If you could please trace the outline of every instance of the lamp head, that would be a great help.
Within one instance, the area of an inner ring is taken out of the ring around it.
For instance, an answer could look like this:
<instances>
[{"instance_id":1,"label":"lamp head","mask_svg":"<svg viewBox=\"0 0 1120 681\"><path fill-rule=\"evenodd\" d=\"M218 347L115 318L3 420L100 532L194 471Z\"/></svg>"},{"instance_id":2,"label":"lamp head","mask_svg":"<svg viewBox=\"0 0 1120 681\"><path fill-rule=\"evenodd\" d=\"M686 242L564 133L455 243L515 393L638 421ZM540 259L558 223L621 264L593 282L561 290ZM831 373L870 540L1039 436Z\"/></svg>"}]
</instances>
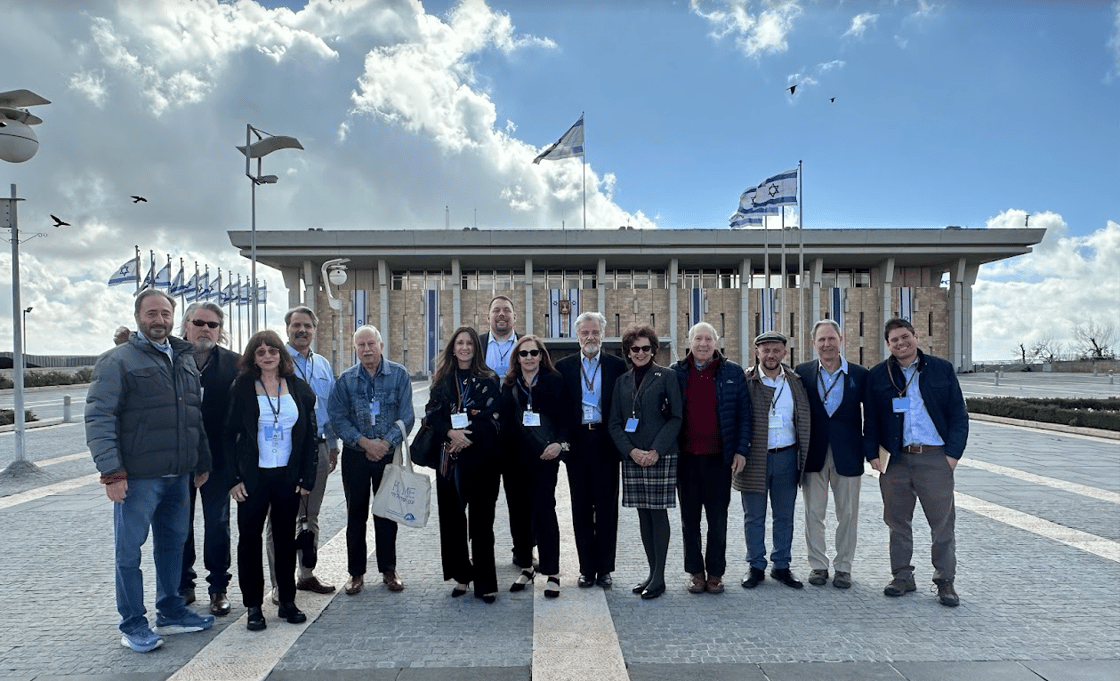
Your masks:
<instances>
[{"instance_id":1,"label":"lamp head","mask_svg":"<svg viewBox=\"0 0 1120 681\"><path fill-rule=\"evenodd\" d=\"M3 111L0 111L0 159L13 163L22 163L34 157L38 149L38 142L37 137L31 127L19 121L3 117Z\"/></svg>"},{"instance_id":2,"label":"lamp head","mask_svg":"<svg viewBox=\"0 0 1120 681\"><path fill-rule=\"evenodd\" d=\"M345 265L338 264L330 267L328 278L331 283L337 287L342 286L347 280L347 275Z\"/></svg>"}]
</instances>

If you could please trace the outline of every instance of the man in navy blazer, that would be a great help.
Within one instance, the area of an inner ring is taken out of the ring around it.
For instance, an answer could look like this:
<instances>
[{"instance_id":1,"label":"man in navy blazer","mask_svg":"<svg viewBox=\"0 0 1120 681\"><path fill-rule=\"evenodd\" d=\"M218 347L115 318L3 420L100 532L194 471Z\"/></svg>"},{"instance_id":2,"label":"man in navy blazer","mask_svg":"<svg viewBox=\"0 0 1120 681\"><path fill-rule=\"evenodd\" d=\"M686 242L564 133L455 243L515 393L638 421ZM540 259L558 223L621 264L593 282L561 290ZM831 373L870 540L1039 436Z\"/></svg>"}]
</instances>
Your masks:
<instances>
[{"instance_id":1,"label":"man in navy blazer","mask_svg":"<svg viewBox=\"0 0 1120 681\"><path fill-rule=\"evenodd\" d=\"M857 540L859 498L865 461L876 457L875 437L865 433L863 414L869 408L868 369L848 361L842 356L843 336L835 320L825 319L814 324L811 337L819 359L798 365L796 371L805 387L811 411L810 441L802 487L805 506L805 532L810 572L809 583L818 587L826 584L829 577L825 535L825 518L830 487L838 523L836 528L833 587L844 589L851 588L851 568Z\"/></svg>"},{"instance_id":2,"label":"man in navy blazer","mask_svg":"<svg viewBox=\"0 0 1120 681\"><path fill-rule=\"evenodd\" d=\"M585 312L576 318L577 337L581 348L580 353L559 360L555 366L564 378L565 396L573 412L572 448L564 457L570 488L574 533L580 573L577 583L582 589L597 585L607 589L613 585L617 539L619 482L621 457L606 428L616 380L628 370L625 360L602 351L602 339L607 321L599 312Z\"/></svg>"}]
</instances>

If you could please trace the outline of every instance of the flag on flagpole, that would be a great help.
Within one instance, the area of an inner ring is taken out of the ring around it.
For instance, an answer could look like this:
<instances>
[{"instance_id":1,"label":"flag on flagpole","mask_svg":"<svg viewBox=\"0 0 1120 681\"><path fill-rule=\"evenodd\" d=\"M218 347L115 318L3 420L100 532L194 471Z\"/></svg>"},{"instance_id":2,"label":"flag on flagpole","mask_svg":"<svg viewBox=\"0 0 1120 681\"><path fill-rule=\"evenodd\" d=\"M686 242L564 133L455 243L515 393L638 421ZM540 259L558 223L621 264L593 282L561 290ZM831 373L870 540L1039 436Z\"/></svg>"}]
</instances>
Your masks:
<instances>
[{"instance_id":1,"label":"flag on flagpole","mask_svg":"<svg viewBox=\"0 0 1120 681\"><path fill-rule=\"evenodd\" d=\"M263 282L258 288L258 304L264 305L267 304L267 282Z\"/></svg>"},{"instance_id":2,"label":"flag on flagpole","mask_svg":"<svg viewBox=\"0 0 1120 681\"><path fill-rule=\"evenodd\" d=\"M584 155L584 118L582 114L580 119L556 142L534 159L532 163L537 164L542 160L556 160Z\"/></svg>"},{"instance_id":3,"label":"flag on flagpole","mask_svg":"<svg viewBox=\"0 0 1120 681\"><path fill-rule=\"evenodd\" d=\"M171 265L169 261L156 273L154 281L154 287L168 289L171 285Z\"/></svg>"},{"instance_id":4,"label":"flag on flagpole","mask_svg":"<svg viewBox=\"0 0 1120 681\"><path fill-rule=\"evenodd\" d=\"M203 295L199 296L207 300L213 300L216 302L220 302L221 298L222 282L222 276L219 271L218 276L205 287Z\"/></svg>"},{"instance_id":5,"label":"flag on flagpole","mask_svg":"<svg viewBox=\"0 0 1120 681\"><path fill-rule=\"evenodd\" d=\"M196 271L194 275L184 284L182 286L182 293L185 294L185 300L188 302L194 302L199 296L199 273Z\"/></svg>"},{"instance_id":6,"label":"flag on flagpole","mask_svg":"<svg viewBox=\"0 0 1120 681\"><path fill-rule=\"evenodd\" d=\"M154 287L154 276L155 278L154 264L149 270L142 283L139 290L145 290Z\"/></svg>"},{"instance_id":7,"label":"flag on flagpole","mask_svg":"<svg viewBox=\"0 0 1120 681\"><path fill-rule=\"evenodd\" d=\"M779 215L779 207L784 205L797 203L797 181L798 171L794 169L768 178L758 186L748 189L741 195L739 207L729 220L732 227L737 226L736 222L740 217L750 215Z\"/></svg>"},{"instance_id":8,"label":"flag on flagpole","mask_svg":"<svg viewBox=\"0 0 1120 681\"><path fill-rule=\"evenodd\" d=\"M108 286L115 286L128 283L134 283L138 275L138 259L134 257L130 259L119 268L115 272L108 281Z\"/></svg>"},{"instance_id":9,"label":"flag on flagpole","mask_svg":"<svg viewBox=\"0 0 1120 681\"><path fill-rule=\"evenodd\" d=\"M185 272L183 267L181 266L180 270L170 284L170 295L174 296L178 296L185 293L187 287L184 282L185 278Z\"/></svg>"}]
</instances>

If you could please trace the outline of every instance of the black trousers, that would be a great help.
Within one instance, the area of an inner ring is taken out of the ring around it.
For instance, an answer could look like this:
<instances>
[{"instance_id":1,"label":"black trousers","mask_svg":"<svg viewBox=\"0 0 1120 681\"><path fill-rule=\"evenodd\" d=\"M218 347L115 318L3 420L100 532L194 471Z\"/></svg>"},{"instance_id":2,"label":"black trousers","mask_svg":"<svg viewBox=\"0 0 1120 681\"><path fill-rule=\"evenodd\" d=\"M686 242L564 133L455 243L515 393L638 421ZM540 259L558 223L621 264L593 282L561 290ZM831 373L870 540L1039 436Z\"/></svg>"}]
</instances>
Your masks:
<instances>
[{"instance_id":1,"label":"black trousers","mask_svg":"<svg viewBox=\"0 0 1120 681\"><path fill-rule=\"evenodd\" d=\"M512 546L513 562L524 568L531 566L535 541L533 532L532 515L531 478L529 469L521 456L516 444L510 440L503 440L499 472L501 477L507 505Z\"/></svg>"},{"instance_id":2,"label":"black trousers","mask_svg":"<svg viewBox=\"0 0 1120 681\"><path fill-rule=\"evenodd\" d=\"M731 490L731 468L724 463L722 454L706 455L693 455L682 452L679 457L677 469L685 569L689 574L706 573L710 576L722 577L726 569L727 524ZM707 518L707 551L703 552L701 536L701 511Z\"/></svg>"},{"instance_id":3,"label":"black trousers","mask_svg":"<svg viewBox=\"0 0 1120 681\"><path fill-rule=\"evenodd\" d=\"M546 575L558 575L560 570L560 535L556 510L556 486L558 478L560 459L538 460L527 463L531 478L532 521L538 547L539 571Z\"/></svg>"},{"instance_id":4,"label":"black trousers","mask_svg":"<svg viewBox=\"0 0 1120 681\"><path fill-rule=\"evenodd\" d=\"M386 465L392 461L391 452L376 463L367 459L364 451L345 447L342 453L342 479L347 507L347 527L346 531L348 572L353 577L364 576L367 569L368 550L366 541L367 523L371 515L371 498L380 485ZM376 560L379 572L396 571L396 539L398 527L395 522L374 515Z\"/></svg>"},{"instance_id":5,"label":"black trousers","mask_svg":"<svg viewBox=\"0 0 1120 681\"><path fill-rule=\"evenodd\" d=\"M436 483L443 578L465 584L473 581L475 595L494 594L497 590L497 582L494 549L494 522L499 483L499 461L488 460L467 471L460 473L458 489L455 482L438 475Z\"/></svg>"},{"instance_id":6,"label":"black trousers","mask_svg":"<svg viewBox=\"0 0 1120 681\"><path fill-rule=\"evenodd\" d=\"M238 579L245 607L259 607L263 604L264 577L262 560L263 534L266 521L270 515L274 526L294 528L300 503L300 496L294 485L287 482L288 475L285 468L261 469L258 487L249 494L245 501L239 502L237 515L239 535L237 555ZM295 531L274 533L276 581L279 601L294 602L296 556Z\"/></svg>"},{"instance_id":7,"label":"black trousers","mask_svg":"<svg viewBox=\"0 0 1120 681\"><path fill-rule=\"evenodd\" d=\"M231 580L230 568L232 561L231 555L230 510L231 500L229 494L231 486L225 473L214 469L201 489L190 484L190 511L189 516L190 528L184 548L182 577L179 588L180 592L195 588L196 573L194 566L197 557L193 531L197 496L201 496L204 522L203 563L208 573L209 594L225 593Z\"/></svg>"},{"instance_id":8,"label":"black trousers","mask_svg":"<svg viewBox=\"0 0 1120 681\"><path fill-rule=\"evenodd\" d=\"M565 457L571 497L574 533L580 573L592 577L615 571L619 506L620 458L604 426L589 432L584 425L576 428L571 451Z\"/></svg>"}]
</instances>

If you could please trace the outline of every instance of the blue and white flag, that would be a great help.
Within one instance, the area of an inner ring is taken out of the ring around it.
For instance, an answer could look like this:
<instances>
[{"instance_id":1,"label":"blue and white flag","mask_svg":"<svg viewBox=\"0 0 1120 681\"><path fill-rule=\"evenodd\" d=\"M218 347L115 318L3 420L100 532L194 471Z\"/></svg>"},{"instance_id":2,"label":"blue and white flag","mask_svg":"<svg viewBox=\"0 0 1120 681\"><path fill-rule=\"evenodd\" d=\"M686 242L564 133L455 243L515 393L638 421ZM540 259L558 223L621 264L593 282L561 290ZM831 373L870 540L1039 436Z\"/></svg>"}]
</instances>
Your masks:
<instances>
[{"instance_id":1,"label":"blue and white flag","mask_svg":"<svg viewBox=\"0 0 1120 681\"><path fill-rule=\"evenodd\" d=\"M367 291L355 289L351 294L351 298L353 318L353 328L355 332L358 328L367 324ZM355 348L353 362L360 361Z\"/></svg>"},{"instance_id":2,"label":"blue and white flag","mask_svg":"<svg viewBox=\"0 0 1120 681\"><path fill-rule=\"evenodd\" d=\"M238 287L237 305L249 305L252 301L252 288L250 282L246 281Z\"/></svg>"},{"instance_id":3,"label":"blue and white flag","mask_svg":"<svg viewBox=\"0 0 1120 681\"><path fill-rule=\"evenodd\" d=\"M568 291L570 306L568 321L568 337L573 338L577 338L576 327L576 320L581 313L580 308L580 292L578 288L573 288Z\"/></svg>"},{"instance_id":4,"label":"blue and white flag","mask_svg":"<svg viewBox=\"0 0 1120 681\"><path fill-rule=\"evenodd\" d=\"M198 296L202 299L221 303L222 277L219 271L218 276L211 282L204 284L203 292Z\"/></svg>"},{"instance_id":5,"label":"blue and white flag","mask_svg":"<svg viewBox=\"0 0 1120 681\"><path fill-rule=\"evenodd\" d=\"M558 338L561 334L561 323L559 305L561 294L561 289L549 289L548 338Z\"/></svg>"},{"instance_id":6,"label":"blue and white flag","mask_svg":"<svg viewBox=\"0 0 1120 681\"><path fill-rule=\"evenodd\" d=\"M760 334L774 330L774 290L770 288L760 290Z\"/></svg>"},{"instance_id":7,"label":"blue and white flag","mask_svg":"<svg viewBox=\"0 0 1120 681\"><path fill-rule=\"evenodd\" d=\"M734 228L757 226L762 226L765 224L763 215L745 215L737 211L729 217L729 227ZM777 214L778 210L774 210L773 214Z\"/></svg>"},{"instance_id":8,"label":"blue and white flag","mask_svg":"<svg viewBox=\"0 0 1120 681\"><path fill-rule=\"evenodd\" d=\"M137 281L139 268L139 259L135 257L130 259L119 268L111 277L108 282L108 286L115 286L130 283L134 283Z\"/></svg>"},{"instance_id":9,"label":"blue and white flag","mask_svg":"<svg viewBox=\"0 0 1120 681\"><path fill-rule=\"evenodd\" d=\"M263 282L258 288L258 304L267 304L267 282Z\"/></svg>"},{"instance_id":10,"label":"blue and white flag","mask_svg":"<svg viewBox=\"0 0 1120 681\"><path fill-rule=\"evenodd\" d=\"M183 267L181 266L180 270L171 283L169 293L173 296L177 296L182 295L186 292L187 288L185 284L185 272Z\"/></svg>"},{"instance_id":11,"label":"blue and white flag","mask_svg":"<svg viewBox=\"0 0 1120 681\"><path fill-rule=\"evenodd\" d=\"M171 265L168 261L156 274L154 280L154 287L158 288L169 289L171 285Z\"/></svg>"},{"instance_id":12,"label":"blue and white flag","mask_svg":"<svg viewBox=\"0 0 1120 681\"><path fill-rule=\"evenodd\" d=\"M909 322L913 322L913 287L899 287L899 317Z\"/></svg>"},{"instance_id":13,"label":"blue and white flag","mask_svg":"<svg viewBox=\"0 0 1120 681\"><path fill-rule=\"evenodd\" d=\"M434 373L435 358L439 350L439 324L440 320L439 307L439 289L428 289L425 293L425 354L428 359L427 368L429 375Z\"/></svg>"},{"instance_id":14,"label":"blue and white flag","mask_svg":"<svg viewBox=\"0 0 1120 681\"><path fill-rule=\"evenodd\" d=\"M738 210L730 217L731 226L738 226L734 223L739 217L749 215L779 215L779 208L784 205L797 203L797 179L798 171L794 169L768 178L758 186L746 190L741 196Z\"/></svg>"},{"instance_id":15,"label":"blue and white flag","mask_svg":"<svg viewBox=\"0 0 1120 681\"><path fill-rule=\"evenodd\" d=\"M695 324L703 320L703 289L699 288L691 288L690 293L689 322L690 326Z\"/></svg>"},{"instance_id":16,"label":"blue and white flag","mask_svg":"<svg viewBox=\"0 0 1120 681\"><path fill-rule=\"evenodd\" d=\"M831 291L829 311L829 319L833 320L839 325L842 336L844 326L843 303L843 289L838 287L832 287Z\"/></svg>"},{"instance_id":17,"label":"blue and white flag","mask_svg":"<svg viewBox=\"0 0 1120 681\"><path fill-rule=\"evenodd\" d=\"M182 292L187 302L194 302L199 296L199 280L200 276L197 270L194 275L182 286Z\"/></svg>"},{"instance_id":18,"label":"blue and white flag","mask_svg":"<svg viewBox=\"0 0 1120 681\"><path fill-rule=\"evenodd\" d=\"M556 160L584 155L584 118L582 114L580 119L557 141L533 160L533 164L537 164L542 160Z\"/></svg>"},{"instance_id":19,"label":"blue and white flag","mask_svg":"<svg viewBox=\"0 0 1120 681\"><path fill-rule=\"evenodd\" d=\"M145 276L141 284L140 289L141 291L150 288L154 288L154 276L155 278L154 264L150 268L148 272Z\"/></svg>"}]
</instances>

